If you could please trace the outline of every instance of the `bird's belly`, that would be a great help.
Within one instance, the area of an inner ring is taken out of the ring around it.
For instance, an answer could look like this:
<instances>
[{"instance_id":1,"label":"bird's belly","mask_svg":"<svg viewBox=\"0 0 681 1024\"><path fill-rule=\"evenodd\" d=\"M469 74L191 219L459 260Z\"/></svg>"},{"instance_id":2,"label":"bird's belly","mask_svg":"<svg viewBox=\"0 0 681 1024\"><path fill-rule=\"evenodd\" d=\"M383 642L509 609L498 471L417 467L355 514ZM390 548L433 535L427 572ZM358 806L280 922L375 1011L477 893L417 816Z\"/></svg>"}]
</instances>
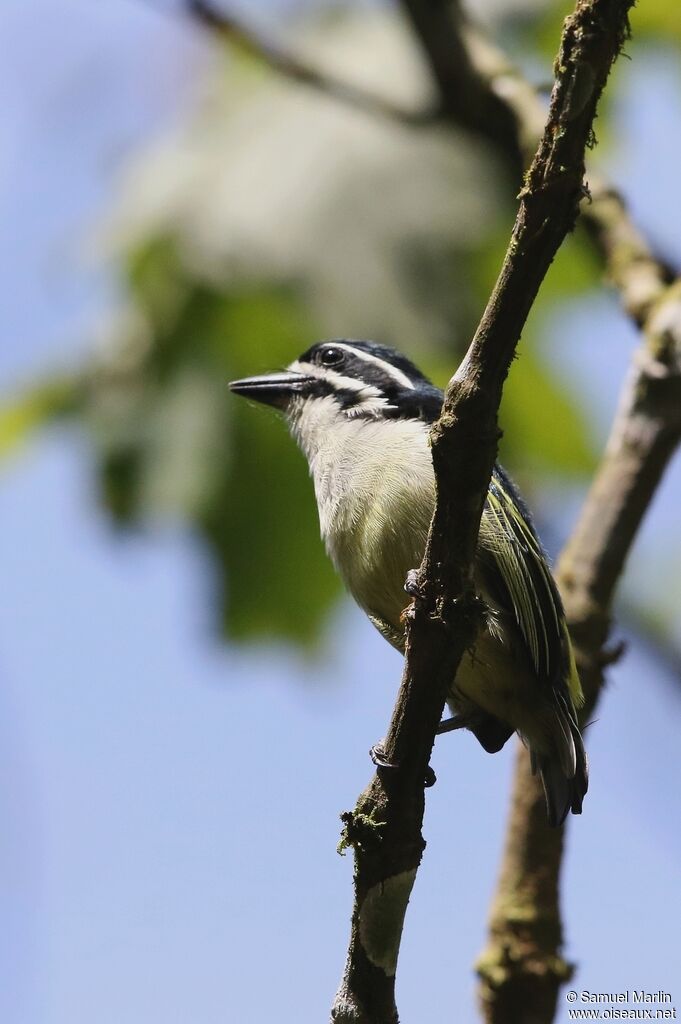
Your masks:
<instances>
[{"instance_id":1,"label":"bird's belly","mask_svg":"<svg viewBox=\"0 0 681 1024\"><path fill-rule=\"evenodd\" d=\"M320 527L328 552L351 594L372 619L382 619L395 629L401 627L400 616L409 601L404 589L407 572L421 564L435 501L435 485L426 424L420 421L397 419L386 432L385 424L349 420L343 424L344 437L352 439L352 459L336 450L314 460L312 468L320 517Z\"/></svg>"},{"instance_id":2,"label":"bird's belly","mask_svg":"<svg viewBox=\"0 0 681 1024\"><path fill-rule=\"evenodd\" d=\"M530 667L526 666L523 659L517 659L502 640L487 629L483 629L479 634L473 651L464 654L448 698L448 704L455 713L465 714L481 709L506 723L525 737L534 739L541 724L541 715L537 716L536 683Z\"/></svg>"},{"instance_id":3,"label":"bird's belly","mask_svg":"<svg viewBox=\"0 0 681 1024\"><path fill-rule=\"evenodd\" d=\"M330 550L350 592L388 642L399 650L404 651L404 625L401 615L411 600L403 588L408 571L421 565L429 525L427 521L406 531L399 532L381 525L379 521L358 526L342 540L337 538L337 547ZM448 697L448 703L453 712L466 716L482 710L503 721L533 742L537 749L543 748L542 724L536 708L536 681L525 659L504 640L496 617L497 627L492 630L483 625L478 635L473 650L464 654ZM490 595L483 594L491 607ZM484 592L478 580L478 588Z\"/></svg>"},{"instance_id":4,"label":"bird's belly","mask_svg":"<svg viewBox=\"0 0 681 1024\"><path fill-rule=\"evenodd\" d=\"M395 629L402 631L401 617L410 600L404 589L407 573L420 565L425 548L429 519L429 511L422 522L412 521L405 526L380 513L366 517L350 531L337 539L330 551L333 559L354 599L372 619L382 620Z\"/></svg>"}]
</instances>

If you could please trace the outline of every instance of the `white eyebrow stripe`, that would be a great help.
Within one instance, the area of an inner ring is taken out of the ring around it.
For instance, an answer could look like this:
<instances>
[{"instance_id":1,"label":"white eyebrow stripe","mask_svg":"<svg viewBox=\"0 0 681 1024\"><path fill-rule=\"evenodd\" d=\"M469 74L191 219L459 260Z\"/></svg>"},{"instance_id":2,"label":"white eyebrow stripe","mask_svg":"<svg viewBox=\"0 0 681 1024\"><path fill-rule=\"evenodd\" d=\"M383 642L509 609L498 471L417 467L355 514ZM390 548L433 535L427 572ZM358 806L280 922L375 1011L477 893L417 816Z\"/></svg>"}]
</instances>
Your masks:
<instances>
[{"instance_id":1,"label":"white eyebrow stripe","mask_svg":"<svg viewBox=\"0 0 681 1024\"><path fill-rule=\"evenodd\" d=\"M377 365L387 372L403 386L414 391L415 386L407 376L398 368L388 362L377 357L365 351L350 345L334 342L333 347L341 349L350 353L355 356Z\"/></svg>"},{"instance_id":2,"label":"white eyebrow stripe","mask_svg":"<svg viewBox=\"0 0 681 1024\"><path fill-rule=\"evenodd\" d=\"M381 397L381 391L373 385L351 377L347 377L327 367L322 367L309 363L296 360L287 368L292 371L303 373L324 380L329 381L340 389L366 395L367 398L376 398Z\"/></svg>"}]
</instances>

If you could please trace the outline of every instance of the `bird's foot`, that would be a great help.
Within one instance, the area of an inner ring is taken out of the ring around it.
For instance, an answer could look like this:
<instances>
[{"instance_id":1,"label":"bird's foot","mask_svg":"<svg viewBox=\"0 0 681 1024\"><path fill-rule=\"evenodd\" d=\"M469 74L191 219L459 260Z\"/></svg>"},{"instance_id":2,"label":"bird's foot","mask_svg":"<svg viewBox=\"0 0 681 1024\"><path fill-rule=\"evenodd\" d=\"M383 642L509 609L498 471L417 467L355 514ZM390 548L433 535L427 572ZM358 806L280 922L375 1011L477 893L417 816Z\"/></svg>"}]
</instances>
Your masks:
<instances>
[{"instance_id":1,"label":"bird's foot","mask_svg":"<svg viewBox=\"0 0 681 1024\"><path fill-rule=\"evenodd\" d=\"M371 747L369 752L371 760L377 768L394 769L398 767L398 765L388 760L385 754L383 743L383 741L379 741Z\"/></svg>"},{"instance_id":2,"label":"bird's foot","mask_svg":"<svg viewBox=\"0 0 681 1024\"><path fill-rule=\"evenodd\" d=\"M424 593L419 581L419 572L415 568L408 571L404 586L404 590L409 596L418 601L424 601Z\"/></svg>"},{"instance_id":3,"label":"bird's foot","mask_svg":"<svg viewBox=\"0 0 681 1024\"><path fill-rule=\"evenodd\" d=\"M370 758L378 770L395 770L399 768L399 764L392 762L386 758L383 741L379 741L370 748ZM428 765L424 781L424 788L430 788L436 783L436 775L432 768Z\"/></svg>"}]
</instances>

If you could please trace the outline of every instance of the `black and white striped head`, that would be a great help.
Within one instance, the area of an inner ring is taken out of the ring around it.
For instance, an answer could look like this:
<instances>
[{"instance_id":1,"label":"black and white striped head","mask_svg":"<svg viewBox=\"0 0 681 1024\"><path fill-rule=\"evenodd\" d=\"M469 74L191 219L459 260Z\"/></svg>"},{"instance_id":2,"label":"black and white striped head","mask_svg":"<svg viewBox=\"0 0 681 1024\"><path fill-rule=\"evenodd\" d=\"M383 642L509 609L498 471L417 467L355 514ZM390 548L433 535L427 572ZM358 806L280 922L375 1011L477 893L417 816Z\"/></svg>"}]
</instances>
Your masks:
<instances>
[{"instance_id":1,"label":"black and white striped head","mask_svg":"<svg viewBox=\"0 0 681 1024\"><path fill-rule=\"evenodd\" d=\"M306 351L284 371L232 382L229 386L234 392L294 414L309 402L322 399L334 402L339 415L351 419L416 419L431 423L439 416L443 395L408 359L389 347L370 342L343 339L318 343Z\"/></svg>"}]
</instances>

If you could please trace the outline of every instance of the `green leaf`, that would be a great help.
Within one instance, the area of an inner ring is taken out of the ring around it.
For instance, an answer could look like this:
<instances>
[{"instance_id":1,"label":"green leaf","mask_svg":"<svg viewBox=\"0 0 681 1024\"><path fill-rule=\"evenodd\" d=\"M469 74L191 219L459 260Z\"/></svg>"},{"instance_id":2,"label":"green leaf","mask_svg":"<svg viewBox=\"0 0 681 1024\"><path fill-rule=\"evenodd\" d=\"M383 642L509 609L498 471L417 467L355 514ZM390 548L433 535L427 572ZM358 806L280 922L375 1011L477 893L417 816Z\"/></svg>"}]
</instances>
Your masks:
<instances>
[{"instance_id":1,"label":"green leaf","mask_svg":"<svg viewBox=\"0 0 681 1024\"><path fill-rule=\"evenodd\" d=\"M73 411L79 400L79 385L75 378L64 378L51 380L30 389L18 397L0 404L0 457L6 457L27 440L36 430Z\"/></svg>"}]
</instances>

